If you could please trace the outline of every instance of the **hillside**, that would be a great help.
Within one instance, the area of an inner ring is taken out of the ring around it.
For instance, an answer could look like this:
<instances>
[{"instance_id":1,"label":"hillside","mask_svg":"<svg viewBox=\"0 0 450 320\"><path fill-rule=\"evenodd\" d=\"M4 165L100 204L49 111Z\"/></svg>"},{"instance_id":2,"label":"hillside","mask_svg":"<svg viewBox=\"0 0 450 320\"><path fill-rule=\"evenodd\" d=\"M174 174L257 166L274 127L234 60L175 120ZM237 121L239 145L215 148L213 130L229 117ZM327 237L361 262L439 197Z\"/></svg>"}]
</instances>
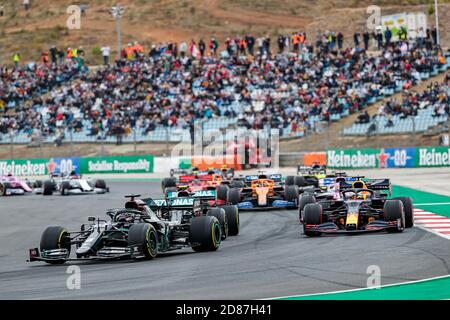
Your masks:
<instances>
[{"instance_id":1,"label":"hillside","mask_svg":"<svg viewBox=\"0 0 450 320\"><path fill-rule=\"evenodd\" d=\"M133 0L124 0L119 3L127 8L122 23L124 43L138 40L148 48L152 42L191 40L213 35L222 40L228 36L250 33L257 35L274 35L305 29L311 37L315 37L317 30L331 30L342 31L349 42L354 30L363 31L365 27L367 5L376 4L382 6L382 14L423 11L428 12L432 0L371 1L359 0L333 0L329 1L321 0ZM75 46L83 46L86 51L88 64L100 63L99 51L94 49L106 44L116 49L115 23L108 9L118 1L107 0L90 0L74 2L70 0L32 0L30 9L25 12L19 0L2 0L0 4L5 6L5 15L0 18L0 61L10 63L12 52L19 51L25 61L38 59L42 50L47 50L52 44L60 47ZM81 30L68 30L66 26L67 15L66 10L69 5L82 3L88 6L86 16L82 17ZM450 0L440 0L440 18L443 44L448 47L450 43L449 27L450 13ZM430 25L435 21L430 15Z\"/></svg>"}]
</instances>

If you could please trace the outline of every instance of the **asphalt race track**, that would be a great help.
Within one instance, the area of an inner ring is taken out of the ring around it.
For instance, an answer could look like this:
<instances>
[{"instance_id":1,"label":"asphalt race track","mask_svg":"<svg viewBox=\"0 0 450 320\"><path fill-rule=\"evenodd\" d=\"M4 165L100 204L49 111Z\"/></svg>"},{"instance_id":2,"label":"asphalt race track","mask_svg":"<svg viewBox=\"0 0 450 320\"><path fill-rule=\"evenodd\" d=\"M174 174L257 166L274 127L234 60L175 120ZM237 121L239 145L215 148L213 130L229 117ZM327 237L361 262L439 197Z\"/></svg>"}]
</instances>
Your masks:
<instances>
[{"instance_id":1,"label":"asphalt race track","mask_svg":"<svg viewBox=\"0 0 450 320\"><path fill-rule=\"evenodd\" d=\"M388 234L384 233L354 236L329 236L317 238L307 238L301 234L297 212L284 210L272 211L241 212L241 235L224 240L218 252L204 253L195 253L190 249L163 254L151 261L80 262L54 266L39 262L26 263L28 248L38 247L42 231L49 225L60 225L76 231L89 215L105 217L105 209L124 206L123 194L140 193L144 195L161 196L160 184L156 182L110 182L111 193L105 195L77 196L62 197L57 195L46 197L35 195L0 198L0 210L2 225L0 229L0 299L253 299L341 290L365 287L368 279L367 269L371 264L381 267L381 285L446 275L450 273L450 248L448 240L414 227L400 234ZM69 290L66 286L68 265L77 264L81 269L81 290Z\"/></svg>"}]
</instances>

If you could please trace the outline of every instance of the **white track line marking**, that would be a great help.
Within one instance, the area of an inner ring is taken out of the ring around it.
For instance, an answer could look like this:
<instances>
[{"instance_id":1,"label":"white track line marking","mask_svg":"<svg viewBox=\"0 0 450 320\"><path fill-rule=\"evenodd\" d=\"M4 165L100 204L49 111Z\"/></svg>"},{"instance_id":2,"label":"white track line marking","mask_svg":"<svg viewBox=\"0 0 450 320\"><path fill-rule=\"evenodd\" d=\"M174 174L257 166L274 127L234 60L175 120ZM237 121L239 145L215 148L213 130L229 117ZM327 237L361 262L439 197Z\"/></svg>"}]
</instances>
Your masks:
<instances>
[{"instance_id":1,"label":"white track line marking","mask_svg":"<svg viewBox=\"0 0 450 320\"><path fill-rule=\"evenodd\" d=\"M366 288L361 288L345 290L336 291L319 293L309 294L298 295L284 296L270 298L260 299L261 300L265 300L280 299L287 298L311 296L324 295L343 293L359 291L366 290L377 290L375 291L379 290L375 288L370 288L364 287ZM388 287L403 285L418 283L423 282L440 279L446 278L450 277L450 275L444 275L446 276L441 276L423 279L398 283L383 285L380 286L380 289Z\"/></svg>"},{"instance_id":2,"label":"white track line marking","mask_svg":"<svg viewBox=\"0 0 450 320\"><path fill-rule=\"evenodd\" d=\"M427 206L442 205L450 205L450 202L440 202L436 203L421 203L415 204L413 205Z\"/></svg>"}]
</instances>

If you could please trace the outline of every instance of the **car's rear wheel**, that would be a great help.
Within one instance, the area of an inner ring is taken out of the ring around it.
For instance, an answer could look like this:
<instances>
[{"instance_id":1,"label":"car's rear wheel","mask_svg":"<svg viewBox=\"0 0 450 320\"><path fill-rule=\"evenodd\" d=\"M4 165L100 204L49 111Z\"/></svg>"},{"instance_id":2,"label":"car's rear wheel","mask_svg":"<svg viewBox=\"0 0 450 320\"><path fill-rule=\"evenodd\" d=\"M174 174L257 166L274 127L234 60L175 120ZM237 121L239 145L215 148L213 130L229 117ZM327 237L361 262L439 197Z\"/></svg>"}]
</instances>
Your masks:
<instances>
[{"instance_id":1,"label":"car's rear wheel","mask_svg":"<svg viewBox=\"0 0 450 320\"><path fill-rule=\"evenodd\" d=\"M400 221L400 224L398 224L394 227L391 227L386 230L389 232L402 232L405 226L405 218L404 207L402 201L398 200L387 200L384 205L384 220L387 222L391 222L395 221L396 222Z\"/></svg>"},{"instance_id":2,"label":"car's rear wheel","mask_svg":"<svg viewBox=\"0 0 450 320\"><path fill-rule=\"evenodd\" d=\"M157 232L152 224L146 223L140 223L138 224L134 224L129 228L128 235L128 247L140 246L144 255L145 259L152 259L156 257L158 252L158 237Z\"/></svg>"},{"instance_id":3,"label":"car's rear wheel","mask_svg":"<svg viewBox=\"0 0 450 320\"><path fill-rule=\"evenodd\" d=\"M289 186L285 186L285 200L288 201L292 201L297 202L298 200L299 194L299 190L297 185L287 185Z\"/></svg>"},{"instance_id":4,"label":"car's rear wheel","mask_svg":"<svg viewBox=\"0 0 450 320\"><path fill-rule=\"evenodd\" d=\"M303 193L305 194L300 195L299 204L299 218L301 222L303 219L303 213L302 213L306 205L312 203L316 203L316 199L315 198L312 194L308 193Z\"/></svg>"},{"instance_id":5,"label":"car's rear wheel","mask_svg":"<svg viewBox=\"0 0 450 320\"><path fill-rule=\"evenodd\" d=\"M237 188L232 188L228 190L227 198L227 202L228 204L237 205L240 201L240 190Z\"/></svg>"},{"instance_id":6,"label":"car's rear wheel","mask_svg":"<svg viewBox=\"0 0 450 320\"><path fill-rule=\"evenodd\" d=\"M42 180L36 180L33 184L33 188L42 188Z\"/></svg>"},{"instance_id":7,"label":"car's rear wheel","mask_svg":"<svg viewBox=\"0 0 450 320\"><path fill-rule=\"evenodd\" d=\"M217 218L212 216L198 216L200 217L195 217L191 220L190 231L190 240L193 250L197 252L209 251L213 251L217 250L220 246L221 240L221 227L219 222Z\"/></svg>"},{"instance_id":8,"label":"car's rear wheel","mask_svg":"<svg viewBox=\"0 0 450 320\"><path fill-rule=\"evenodd\" d=\"M226 201L227 199L227 195L229 188L227 185L223 184L222 184L217 187L217 199L219 200Z\"/></svg>"},{"instance_id":9,"label":"car's rear wheel","mask_svg":"<svg viewBox=\"0 0 450 320\"><path fill-rule=\"evenodd\" d=\"M53 194L53 190L54 186L52 181L51 180L47 180L43 182L43 194L44 196L51 195Z\"/></svg>"},{"instance_id":10,"label":"car's rear wheel","mask_svg":"<svg viewBox=\"0 0 450 320\"><path fill-rule=\"evenodd\" d=\"M412 198L408 197L397 197L392 199L393 200L399 200L403 203L405 219L405 228L412 228L414 225L414 211Z\"/></svg>"},{"instance_id":11,"label":"car's rear wheel","mask_svg":"<svg viewBox=\"0 0 450 320\"><path fill-rule=\"evenodd\" d=\"M304 218L304 234L310 237L319 236L322 234L320 232L312 231L310 231L306 229L306 225L320 225L322 222L322 208L320 204L314 203L308 203L304 208L303 216Z\"/></svg>"},{"instance_id":12,"label":"car's rear wheel","mask_svg":"<svg viewBox=\"0 0 450 320\"><path fill-rule=\"evenodd\" d=\"M298 186L299 187L303 187L307 185L307 183L305 177L301 176L295 176L294 179L294 184Z\"/></svg>"},{"instance_id":13,"label":"car's rear wheel","mask_svg":"<svg viewBox=\"0 0 450 320\"><path fill-rule=\"evenodd\" d=\"M107 187L106 188L106 184L105 180L101 179L99 179L95 181L95 188L102 189L106 189Z\"/></svg>"},{"instance_id":14,"label":"car's rear wheel","mask_svg":"<svg viewBox=\"0 0 450 320\"><path fill-rule=\"evenodd\" d=\"M237 206L233 205L224 205L224 206L219 207L226 211L225 212L228 226L228 236L235 236L239 234L240 228L239 212Z\"/></svg>"},{"instance_id":15,"label":"car's rear wheel","mask_svg":"<svg viewBox=\"0 0 450 320\"><path fill-rule=\"evenodd\" d=\"M289 185L294 185L295 177L296 176L286 176L285 180L285 184L286 186Z\"/></svg>"},{"instance_id":16,"label":"car's rear wheel","mask_svg":"<svg viewBox=\"0 0 450 320\"><path fill-rule=\"evenodd\" d=\"M0 195L2 196L6 196L7 194L7 190L9 187L9 185L6 181L5 183L1 183L0 186Z\"/></svg>"},{"instance_id":17,"label":"car's rear wheel","mask_svg":"<svg viewBox=\"0 0 450 320\"><path fill-rule=\"evenodd\" d=\"M221 208L212 208L214 209L209 209L206 214L208 216L213 216L217 218L221 226L221 240L225 240L228 235L228 226L226 214L225 210Z\"/></svg>"},{"instance_id":18,"label":"car's rear wheel","mask_svg":"<svg viewBox=\"0 0 450 320\"><path fill-rule=\"evenodd\" d=\"M165 190L165 188L172 187L176 187L176 182L175 178L164 178L161 183L162 189L163 190Z\"/></svg>"},{"instance_id":19,"label":"car's rear wheel","mask_svg":"<svg viewBox=\"0 0 450 320\"><path fill-rule=\"evenodd\" d=\"M63 181L61 184L60 188L60 192L62 196L68 195L68 191L70 190L70 182L68 181Z\"/></svg>"},{"instance_id":20,"label":"car's rear wheel","mask_svg":"<svg viewBox=\"0 0 450 320\"><path fill-rule=\"evenodd\" d=\"M70 236L68 231L64 228L60 226L50 226L45 229L41 237L40 248L41 252L46 250L63 249L67 249L70 255L71 244L70 243ZM60 260L48 260L45 262L52 264L61 264L66 261L62 259Z\"/></svg>"}]
</instances>

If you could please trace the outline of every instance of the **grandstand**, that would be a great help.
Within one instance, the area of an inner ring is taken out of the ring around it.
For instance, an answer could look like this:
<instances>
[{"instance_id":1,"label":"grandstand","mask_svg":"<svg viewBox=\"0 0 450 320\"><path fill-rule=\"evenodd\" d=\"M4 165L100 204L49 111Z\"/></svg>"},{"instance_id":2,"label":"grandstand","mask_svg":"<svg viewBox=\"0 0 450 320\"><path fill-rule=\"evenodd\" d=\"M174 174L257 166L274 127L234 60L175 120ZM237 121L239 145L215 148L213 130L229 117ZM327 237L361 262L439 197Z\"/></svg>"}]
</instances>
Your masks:
<instances>
[{"instance_id":1,"label":"grandstand","mask_svg":"<svg viewBox=\"0 0 450 320\"><path fill-rule=\"evenodd\" d=\"M2 117L0 136L2 144L54 143L56 139L78 143L102 141L106 143L117 142L116 127L127 129L120 133L123 142L174 142L191 140L190 130L195 122L200 123L207 135L210 130L227 130L227 139L233 139L243 129L280 129L280 137L303 137L307 131L319 130L323 124L339 120L401 90L406 85L413 85L447 70L450 65L450 53L442 65L437 52L413 45L405 56L398 49L398 44L387 45L379 56L369 56L356 48L349 48L339 52L329 50L327 45L312 46L299 53L289 52L252 58L238 55L204 58L199 61L189 57L179 57L165 51L155 57L138 56L130 61L121 61L116 65L89 72L87 68L78 69L75 62L67 61L61 66L34 65L10 72L2 71L3 88L0 92L0 98L6 101L6 112ZM446 116L432 117L433 108L420 111L413 121L393 115L394 127L385 127L385 119L378 119L378 134L415 131L422 132L446 120ZM344 130L344 135L365 135L371 123L354 125ZM170 66L163 73L162 66ZM191 89L186 83L192 83Z\"/></svg>"}]
</instances>

